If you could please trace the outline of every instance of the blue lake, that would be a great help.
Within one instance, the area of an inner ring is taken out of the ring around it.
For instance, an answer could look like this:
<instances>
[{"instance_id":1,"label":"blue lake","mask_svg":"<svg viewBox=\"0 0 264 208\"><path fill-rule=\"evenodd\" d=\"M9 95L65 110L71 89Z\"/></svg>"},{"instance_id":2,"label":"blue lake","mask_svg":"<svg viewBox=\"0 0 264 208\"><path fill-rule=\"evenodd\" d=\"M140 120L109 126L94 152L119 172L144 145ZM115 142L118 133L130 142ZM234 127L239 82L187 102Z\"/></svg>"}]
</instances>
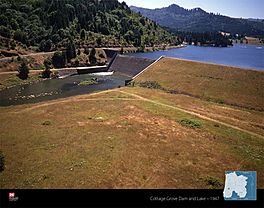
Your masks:
<instances>
[{"instance_id":1,"label":"blue lake","mask_svg":"<svg viewBox=\"0 0 264 208\"><path fill-rule=\"evenodd\" d=\"M180 58L185 59L204 62L219 64L230 66L234 66L244 68L251 68L255 69L264 70L264 46L258 46L242 44L236 44L232 47L225 48L209 47L189 46L182 48L174 49L163 51L150 52L142 53L130 53L129 56L143 57L153 59L155 60L162 56Z\"/></svg>"}]
</instances>

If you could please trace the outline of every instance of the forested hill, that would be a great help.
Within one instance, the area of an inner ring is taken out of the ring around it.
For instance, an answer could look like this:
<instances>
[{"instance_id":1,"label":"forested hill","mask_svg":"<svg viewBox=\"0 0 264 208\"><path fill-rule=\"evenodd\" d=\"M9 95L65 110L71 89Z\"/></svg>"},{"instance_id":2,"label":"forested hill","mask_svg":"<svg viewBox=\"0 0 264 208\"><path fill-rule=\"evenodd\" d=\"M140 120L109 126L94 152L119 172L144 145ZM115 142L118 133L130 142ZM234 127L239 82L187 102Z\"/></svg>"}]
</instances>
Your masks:
<instances>
[{"instance_id":1,"label":"forested hill","mask_svg":"<svg viewBox=\"0 0 264 208\"><path fill-rule=\"evenodd\" d=\"M155 21L159 24L166 27L170 28L174 31L197 32L216 32L221 31L230 33L235 34L251 36L258 37L264 37L264 21L252 21L245 19L232 18L218 14L208 13L201 9L202 8L197 8L189 10L183 8L177 5L173 4L171 6L159 9L148 9L136 7L130 7L133 11L141 13L142 15L151 19Z\"/></svg>"},{"instance_id":2,"label":"forested hill","mask_svg":"<svg viewBox=\"0 0 264 208\"><path fill-rule=\"evenodd\" d=\"M151 46L161 44L177 44L177 38L157 25L156 23L136 13L132 12L128 6L124 3L120 3L116 0L0 0L0 32L1 40L16 40L6 43L13 47L17 43L21 43L25 46L33 48L40 51L48 51L57 49L63 47L69 40L74 41L76 45L80 47L84 45L93 46L134 46L139 47L144 45ZM1 48L5 47L3 41L1 41Z\"/></svg>"}]
</instances>

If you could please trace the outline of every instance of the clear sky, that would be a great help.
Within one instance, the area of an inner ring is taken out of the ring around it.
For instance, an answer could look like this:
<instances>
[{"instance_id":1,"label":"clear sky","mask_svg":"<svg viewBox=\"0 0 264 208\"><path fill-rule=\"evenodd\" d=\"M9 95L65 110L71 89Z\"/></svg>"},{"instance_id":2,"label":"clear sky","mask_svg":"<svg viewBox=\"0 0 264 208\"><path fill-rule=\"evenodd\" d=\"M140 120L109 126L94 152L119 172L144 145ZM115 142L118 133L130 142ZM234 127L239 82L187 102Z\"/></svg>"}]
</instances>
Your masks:
<instances>
[{"instance_id":1,"label":"clear sky","mask_svg":"<svg viewBox=\"0 0 264 208\"><path fill-rule=\"evenodd\" d=\"M189 9L199 7L208 12L218 13L232 17L253 18L259 18L264 19L264 0L119 0L120 2L125 1L130 7L131 5L135 6L147 8L159 8L166 7L172 4L176 4L182 7Z\"/></svg>"}]
</instances>

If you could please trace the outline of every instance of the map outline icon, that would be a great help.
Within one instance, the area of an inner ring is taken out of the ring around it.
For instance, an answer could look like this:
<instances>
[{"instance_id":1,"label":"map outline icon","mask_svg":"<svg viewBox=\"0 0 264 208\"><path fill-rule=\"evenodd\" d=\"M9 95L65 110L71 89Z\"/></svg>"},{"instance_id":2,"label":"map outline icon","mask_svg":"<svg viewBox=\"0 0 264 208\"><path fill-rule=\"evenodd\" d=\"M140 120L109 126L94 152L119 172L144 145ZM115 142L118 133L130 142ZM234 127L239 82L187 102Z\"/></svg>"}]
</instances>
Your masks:
<instances>
[{"instance_id":1,"label":"map outline icon","mask_svg":"<svg viewBox=\"0 0 264 208\"><path fill-rule=\"evenodd\" d=\"M225 185L223 193L224 199L224 200L237 201L235 200L253 201L257 200L257 172L255 171L226 171L225 174Z\"/></svg>"}]
</instances>

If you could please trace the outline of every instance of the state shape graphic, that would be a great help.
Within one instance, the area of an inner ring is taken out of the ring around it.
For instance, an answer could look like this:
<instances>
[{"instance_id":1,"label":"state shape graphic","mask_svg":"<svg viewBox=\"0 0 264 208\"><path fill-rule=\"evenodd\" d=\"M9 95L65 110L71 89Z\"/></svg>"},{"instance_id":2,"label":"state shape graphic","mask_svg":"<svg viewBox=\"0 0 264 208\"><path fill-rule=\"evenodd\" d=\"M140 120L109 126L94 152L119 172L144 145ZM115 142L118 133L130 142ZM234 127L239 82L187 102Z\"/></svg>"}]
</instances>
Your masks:
<instances>
[{"instance_id":1,"label":"state shape graphic","mask_svg":"<svg viewBox=\"0 0 264 208\"><path fill-rule=\"evenodd\" d=\"M247 182L248 178L246 176L240 175L239 176L235 173L237 172L230 172L232 173L227 173L226 176L224 192L224 198L231 198L234 191L238 196L240 198L245 198L247 194L247 190L246 185L247 187Z\"/></svg>"}]
</instances>

